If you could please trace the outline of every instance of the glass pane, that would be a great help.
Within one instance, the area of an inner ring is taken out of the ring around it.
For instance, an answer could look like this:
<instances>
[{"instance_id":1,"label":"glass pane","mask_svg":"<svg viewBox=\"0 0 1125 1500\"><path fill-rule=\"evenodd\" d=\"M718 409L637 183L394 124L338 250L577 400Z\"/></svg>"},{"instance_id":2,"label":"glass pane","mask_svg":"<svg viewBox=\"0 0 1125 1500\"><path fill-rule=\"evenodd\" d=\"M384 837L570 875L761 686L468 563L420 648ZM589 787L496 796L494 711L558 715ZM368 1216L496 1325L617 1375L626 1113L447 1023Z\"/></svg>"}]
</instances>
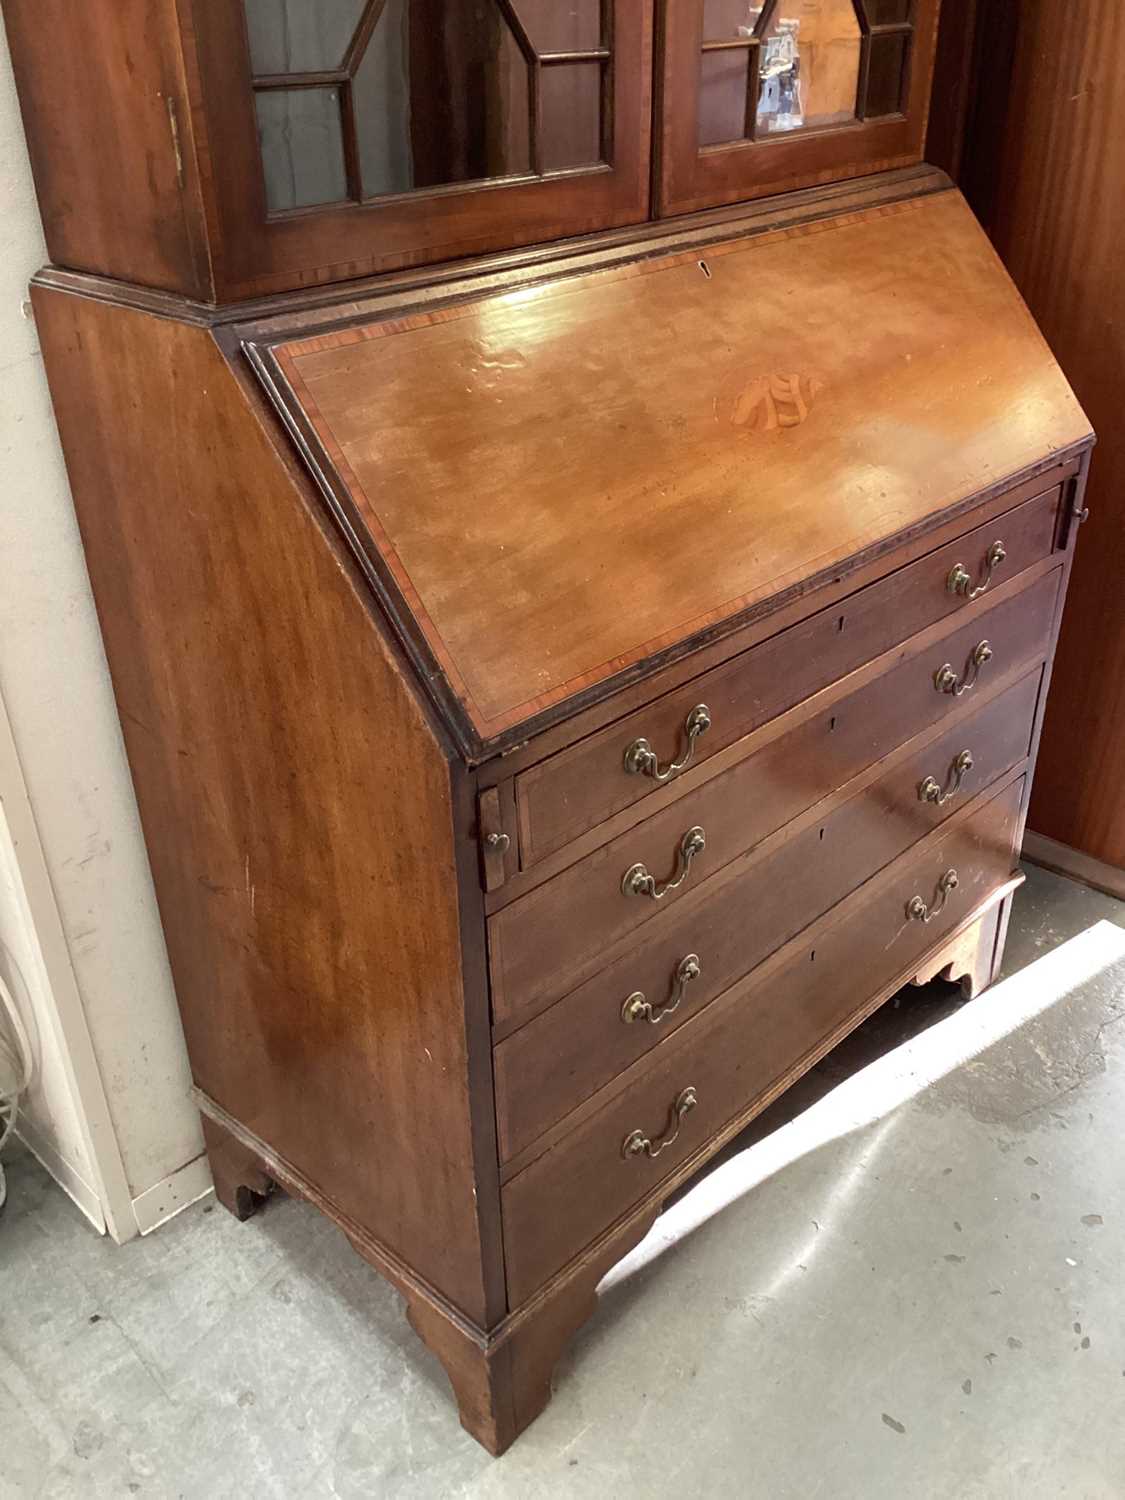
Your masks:
<instances>
[{"instance_id":1,"label":"glass pane","mask_svg":"<svg viewBox=\"0 0 1125 1500\"><path fill-rule=\"evenodd\" d=\"M902 109L904 80L908 38L902 33L872 37L866 107L866 116L873 117L896 113Z\"/></svg>"},{"instance_id":2,"label":"glass pane","mask_svg":"<svg viewBox=\"0 0 1125 1500\"><path fill-rule=\"evenodd\" d=\"M845 122L855 117L861 53L861 29L852 0L780 0L762 36L757 122L759 135Z\"/></svg>"},{"instance_id":3,"label":"glass pane","mask_svg":"<svg viewBox=\"0 0 1125 1500\"><path fill-rule=\"evenodd\" d=\"M602 0L515 0L515 9L526 30L532 45L538 53L595 49L603 44Z\"/></svg>"},{"instance_id":4,"label":"glass pane","mask_svg":"<svg viewBox=\"0 0 1125 1500\"><path fill-rule=\"evenodd\" d=\"M372 197L465 182L526 174L531 170L530 89L528 64L494 0L388 0L354 81L354 102L364 196Z\"/></svg>"},{"instance_id":5,"label":"glass pane","mask_svg":"<svg viewBox=\"0 0 1125 1500\"><path fill-rule=\"evenodd\" d=\"M752 36L762 13L763 5L749 0L704 0L703 25L703 41L731 40Z\"/></svg>"},{"instance_id":6,"label":"glass pane","mask_svg":"<svg viewBox=\"0 0 1125 1500\"><path fill-rule=\"evenodd\" d=\"M912 0L865 0L867 16L871 25L877 26L909 22L911 17Z\"/></svg>"},{"instance_id":7,"label":"glass pane","mask_svg":"<svg viewBox=\"0 0 1125 1500\"><path fill-rule=\"evenodd\" d=\"M264 168L268 209L277 211L341 201L347 198L339 93L336 88L258 90L255 95L261 152Z\"/></svg>"},{"instance_id":8,"label":"glass pane","mask_svg":"<svg viewBox=\"0 0 1125 1500\"><path fill-rule=\"evenodd\" d=\"M252 68L255 75L265 75L328 70L340 66L362 15L365 0L244 0Z\"/></svg>"},{"instance_id":9,"label":"glass pane","mask_svg":"<svg viewBox=\"0 0 1125 1500\"><path fill-rule=\"evenodd\" d=\"M701 68L699 102L699 139L701 147L745 139L749 66L753 48L736 48L728 50L705 52L701 55Z\"/></svg>"},{"instance_id":10,"label":"glass pane","mask_svg":"<svg viewBox=\"0 0 1125 1500\"><path fill-rule=\"evenodd\" d=\"M602 67L597 63L546 66L540 72L540 91L542 114L541 166L546 171L593 164L602 160Z\"/></svg>"}]
</instances>

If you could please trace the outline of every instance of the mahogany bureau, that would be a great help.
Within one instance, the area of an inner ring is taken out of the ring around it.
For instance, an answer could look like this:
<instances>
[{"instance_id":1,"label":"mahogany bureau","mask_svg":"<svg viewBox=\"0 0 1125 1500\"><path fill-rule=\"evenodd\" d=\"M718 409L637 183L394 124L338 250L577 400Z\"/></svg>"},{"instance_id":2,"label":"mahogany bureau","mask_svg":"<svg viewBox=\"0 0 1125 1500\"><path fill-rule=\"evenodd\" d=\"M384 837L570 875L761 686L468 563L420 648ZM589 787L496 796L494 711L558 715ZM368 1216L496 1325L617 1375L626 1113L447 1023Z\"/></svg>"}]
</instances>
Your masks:
<instances>
[{"instance_id":1,"label":"mahogany bureau","mask_svg":"<svg viewBox=\"0 0 1125 1500\"><path fill-rule=\"evenodd\" d=\"M792 136L778 197L722 174L705 151L697 179L672 121L659 200L688 217L602 231L545 249L406 270L470 248L472 224L431 199L433 242L414 254L407 219L386 219L393 257L373 266L350 254L334 288L279 291L331 279L301 215L275 217L268 287L231 270L249 250L214 239L205 297L162 270L147 280L88 256L35 278L34 304L126 737L219 1197L243 1217L277 1183L317 1204L405 1297L411 1323L445 1365L467 1430L498 1453L543 1409L560 1350L595 1306L598 1281L649 1230L666 1199L765 1106L902 985L944 974L977 994L1000 966L1050 669L1083 502L1092 433L1059 370L965 202L942 174L916 164L936 4L863 32L869 92L882 44L917 27L911 89L894 124ZM213 103L205 81L189 136L191 183ZM24 51L25 108L42 109L40 72ZM223 190L196 227L206 237L232 208ZM699 7L668 3L667 46ZM8 0L9 26L26 50L27 10ZM667 101L679 64L663 53Z\"/></svg>"}]
</instances>

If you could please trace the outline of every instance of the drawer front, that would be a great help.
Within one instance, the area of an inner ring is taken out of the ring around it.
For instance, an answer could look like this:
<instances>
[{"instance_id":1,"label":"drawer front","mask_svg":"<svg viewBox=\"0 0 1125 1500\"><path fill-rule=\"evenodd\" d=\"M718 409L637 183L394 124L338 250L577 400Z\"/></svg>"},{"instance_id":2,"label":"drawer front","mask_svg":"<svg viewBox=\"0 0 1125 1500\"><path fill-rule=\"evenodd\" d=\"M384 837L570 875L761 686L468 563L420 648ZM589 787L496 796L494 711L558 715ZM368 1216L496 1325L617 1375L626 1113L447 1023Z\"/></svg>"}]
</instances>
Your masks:
<instances>
[{"instance_id":1,"label":"drawer front","mask_svg":"<svg viewBox=\"0 0 1125 1500\"><path fill-rule=\"evenodd\" d=\"M738 988L658 1049L609 1101L504 1186L502 1199L510 1304L517 1306L722 1128L801 1064L803 1059L857 1015L880 989L902 976L1010 875L1024 783L1021 779L897 863L869 895L816 925L769 979ZM916 898L936 913L928 924L907 914ZM943 899L939 893L943 877L953 868L959 885ZM689 1112L675 1113L689 1089L696 1102Z\"/></svg>"},{"instance_id":2,"label":"drawer front","mask_svg":"<svg viewBox=\"0 0 1125 1500\"><path fill-rule=\"evenodd\" d=\"M1038 668L955 727L909 750L886 775L822 819L808 824L773 853L737 862L671 915L652 941L641 943L496 1046L494 1071L501 1157L508 1161L534 1142L540 1134L644 1055L772 953L939 825L942 821L1028 755L1042 673ZM964 770L963 752L971 754L972 767Z\"/></svg>"},{"instance_id":3,"label":"drawer front","mask_svg":"<svg viewBox=\"0 0 1125 1500\"><path fill-rule=\"evenodd\" d=\"M989 641L993 655L979 670L979 684L1042 660L1049 642L1060 575L1056 569L1017 594L770 743L496 914L489 923L494 1018L501 1020L565 994L602 964L605 948L649 924L662 921L708 877L901 744L945 718L958 700L935 685L935 674L944 667L966 680L977 671L968 661L978 644ZM624 876L640 864L662 888L677 878L683 883L660 898L622 887ZM689 834L702 828L705 846L694 854Z\"/></svg>"},{"instance_id":4,"label":"drawer front","mask_svg":"<svg viewBox=\"0 0 1125 1500\"><path fill-rule=\"evenodd\" d=\"M1052 552L1062 489L1056 486L1019 507L757 647L517 777L516 790L522 866L527 867L658 788L653 772L665 777L674 763L697 764L892 646L964 607L968 598L990 578L1005 582ZM657 761L639 752L626 768L626 752L643 740ZM991 550L999 542L1005 557L990 568ZM703 717L691 718L696 707L706 707L707 727L698 733Z\"/></svg>"}]
</instances>

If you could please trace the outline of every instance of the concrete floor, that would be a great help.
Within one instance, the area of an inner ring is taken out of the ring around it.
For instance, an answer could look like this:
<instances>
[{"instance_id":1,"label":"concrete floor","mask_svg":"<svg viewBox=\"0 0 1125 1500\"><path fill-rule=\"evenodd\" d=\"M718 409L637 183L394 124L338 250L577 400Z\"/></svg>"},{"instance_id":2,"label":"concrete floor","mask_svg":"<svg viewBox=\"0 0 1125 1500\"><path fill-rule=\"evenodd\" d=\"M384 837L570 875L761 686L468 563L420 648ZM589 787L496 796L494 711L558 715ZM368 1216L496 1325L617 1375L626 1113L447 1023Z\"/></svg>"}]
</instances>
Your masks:
<instances>
[{"instance_id":1,"label":"concrete floor","mask_svg":"<svg viewBox=\"0 0 1125 1500\"><path fill-rule=\"evenodd\" d=\"M10 1157L10 1202L0 1225L0 1497L15 1497L381 1497L725 1497L952 1500L1125 1498L1125 960L1073 988L1057 984L1047 1009L921 1090L932 1060L965 1043L957 1029L1007 1012L960 1007L950 987L935 986L881 1012L723 1155L722 1163L671 1207L563 1360L550 1409L503 1460L492 1461L462 1432L440 1367L407 1330L398 1298L312 1209L280 1197L246 1226L204 1201L149 1238L119 1250L93 1232L26 1153ZM1033 869L1014 919L1007 969L1013 973L1104 917L1125 928L1125 905Z\"/></svg>"}]
</instances>

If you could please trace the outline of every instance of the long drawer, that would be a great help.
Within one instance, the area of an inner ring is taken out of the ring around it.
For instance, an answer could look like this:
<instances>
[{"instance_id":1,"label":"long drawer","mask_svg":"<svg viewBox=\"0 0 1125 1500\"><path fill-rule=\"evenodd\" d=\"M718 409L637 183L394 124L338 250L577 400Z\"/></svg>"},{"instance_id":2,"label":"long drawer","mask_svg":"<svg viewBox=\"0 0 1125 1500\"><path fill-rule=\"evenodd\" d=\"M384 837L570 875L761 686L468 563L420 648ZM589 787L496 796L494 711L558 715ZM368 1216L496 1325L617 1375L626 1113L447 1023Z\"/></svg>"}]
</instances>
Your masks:
<instances>
[{"instance_id":1,"label":"long drawer","mask_svg":"<svg viewBox=\"0 0 1125 1500\"><path fill-rule=\"evenodd\" d=\"M1056 569L918 654L903 646L900 664L769 743L494 915L489 922L493 1015L498 1021L565 994L602 964L605 948L647 925L664 919L702 881L900 745L946 717L959 698L938 685L984 685L1043 659L1050 638L1060 574ZM982 666L973 663L974 652L988 642L992 655ZM653 878L651 887L628 875L640 867Z\"/></svg>"},{"instance_id":2,"label":"long drawer","mask_svg":"<svg viewBox=\"0 0 1125 1500\"><path fill-rule=\"evenodd\" d=\"M944 821L969 796L975 795L1028 756L1042 673L1039 668L948 730L910 745L882 777L820 819L806 821L774 851L771 841L706 885L672 915L652 940L643 942L495 1046L494 1069L500 1151L504 1161L517 1156L543 1132L663 1040L773 952Z\"/></svg>"},{"instance_id":3,"label":"long drawer","mask_svg":"<svg viewBox=\"0 0 1125 1500\"><path fill-rule=\"evenodd\" d=\"M855 594L843 604L817 614L517 777L516 790L522 866L528 867L657 788L654 772L666 777L670 763L689 757L697 765L769 720L894 645L958 611L990 579L1007 581L1052 552L1062 490L1057 484L996 519ZM634 755L626 765L626 751L643 741L655 758ZM706 728L698 733L703 719L693 710L706 708Z\"/></svg>"},{"instance_id":4,"label":"long drawer","mask_svg":"<svg viewBox=\"0 0 1125 1500\"><path fill-rule=\"evenodd\" d=\"M880 990L911 973L912 966L1007 879L1012 868L1023 786L1022 777L991 799L972 806L900 860L866 890L817 923L762 983L752 979L732 991L631 1070L614 1096L504 1186L501 1195L510 1304L518 1305L725 1126L784 1078L797 1075L803 1062L830 1038L843 1033Z\"/></svg>"}]
</instances>

